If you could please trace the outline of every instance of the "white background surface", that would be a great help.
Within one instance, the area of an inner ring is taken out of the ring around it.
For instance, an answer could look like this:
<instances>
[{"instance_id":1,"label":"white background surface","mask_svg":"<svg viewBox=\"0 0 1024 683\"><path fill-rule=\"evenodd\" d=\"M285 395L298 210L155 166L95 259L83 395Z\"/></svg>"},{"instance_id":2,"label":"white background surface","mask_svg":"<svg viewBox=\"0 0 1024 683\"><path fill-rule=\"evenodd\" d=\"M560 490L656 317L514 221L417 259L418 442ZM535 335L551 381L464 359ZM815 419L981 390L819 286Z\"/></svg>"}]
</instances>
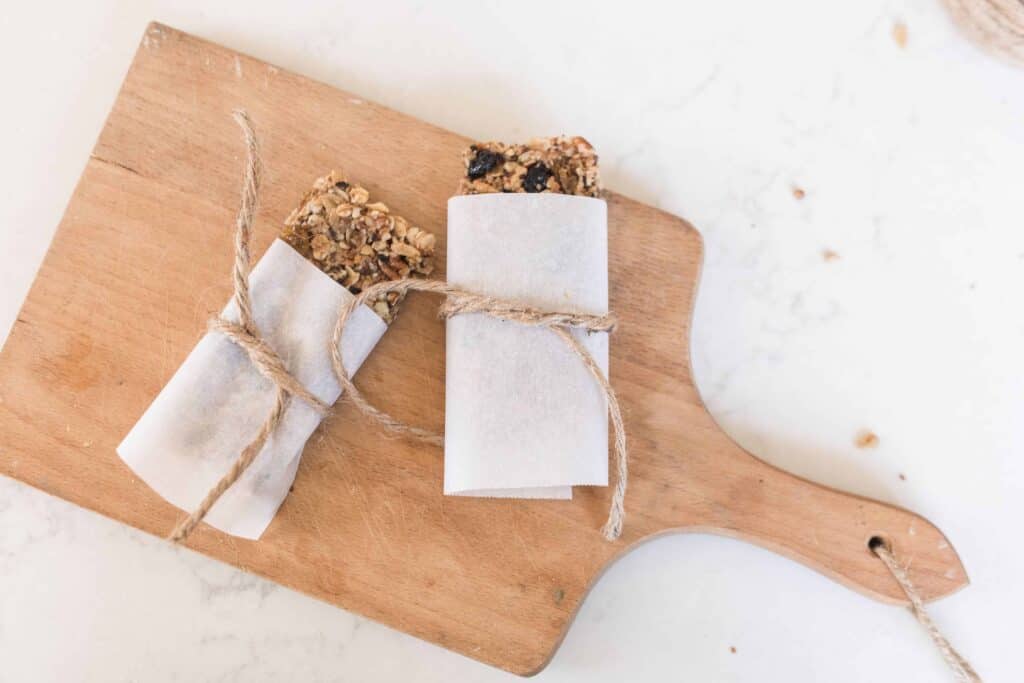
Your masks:
<instances>
[{"instance_id":1,"label":"white background surface","mask_svg":"<svg viewBox=\"0 0 1024 683\"><path fill-rule=\"evenodd\" d=\"M161 20L473 137L511 139L561 132L585 134L601 151L608 186L689 218L705 235L707 254L692 343L698 383L714 415L737 441L772 463L821 482L910 507L938 523L960 552L974 585L932 607L937 621L989 681L1019 679L1019 632L1011 613L1023 604L1022 574L1024 349L1024 73L991 60L961 39L934 0L867 0L863 2L627 3L614 10L564 3L148 2L97 0L86 3L7 2L0 16L0 289L0 335L10 328L148 20ZM0 681L506 681L507 675L110 522L9 480L0 480ZM654 541L614 565L592 592L542 681L947 681L943 663L907 612L867 600L791 562L735 541L688 534ZM878 449L856 449L852 439L864 427L881 436ZM906 22L910 42L901 50L890 33L895 21Z\"/></svg>"}]
</instances>

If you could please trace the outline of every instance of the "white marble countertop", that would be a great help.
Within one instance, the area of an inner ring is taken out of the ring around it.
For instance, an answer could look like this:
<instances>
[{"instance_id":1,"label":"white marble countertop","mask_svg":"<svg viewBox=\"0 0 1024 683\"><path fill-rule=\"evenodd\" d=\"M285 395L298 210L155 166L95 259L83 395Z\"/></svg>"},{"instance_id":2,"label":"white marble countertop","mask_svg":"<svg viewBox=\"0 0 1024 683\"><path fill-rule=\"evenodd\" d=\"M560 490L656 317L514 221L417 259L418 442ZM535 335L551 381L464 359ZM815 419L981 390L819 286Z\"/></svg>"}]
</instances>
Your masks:
<instances>
[{"instance_id":1,"label":"white marble countertop","mask_svg":"<svg viewBox=\"0 0 1024 683\"><path fill-rule=\"evenodd\" d=\"M817 481L912 508L934 521L956 545L974 584L931 608L938 623L988 680L1011 680L1020 670L1014 610L1024 604L1024 550L1017 544L1024 512L1024 310L1024 73L990 59L959 38L936 0L793 1L743 4L631 2L609 11L584 3L308 3L97 0L89 3L11 3L0 15L0 73L6 96L0 115L0 335L6 337L148 20L155 18L476 138L515 139L564 131L586 135L601 151L608 186L690 219L706 237L706 261L693 334L694 368L710 410L732 436L760 458ZM111 522L10 480L0 478L0 681L506 681L513 677ZM949 672L919 627L905 610L874 603L790 561L730 539L682 534L647 544L612 567L589 597L542 681L856 681L949 680ZM881 439L873 450L854 447L855 435L868 428ZM905 47L893 38L896 23L908 29Z\"/></svg>"}]
</instances>

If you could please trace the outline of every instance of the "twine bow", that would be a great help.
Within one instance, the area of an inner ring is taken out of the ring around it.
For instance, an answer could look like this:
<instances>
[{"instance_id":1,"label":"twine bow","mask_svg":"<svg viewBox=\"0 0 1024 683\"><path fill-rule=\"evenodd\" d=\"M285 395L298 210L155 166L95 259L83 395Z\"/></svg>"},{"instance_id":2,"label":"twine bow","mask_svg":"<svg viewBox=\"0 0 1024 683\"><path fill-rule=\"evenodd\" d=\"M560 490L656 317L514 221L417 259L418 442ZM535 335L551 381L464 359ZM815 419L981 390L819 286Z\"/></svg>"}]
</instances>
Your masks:
<instances>
[{"instance_id":1,"label":"twine bow","mask_svg":"<svg viewBox=\"0 0 1024 683\"><path fill-rule=\"evenodd\" d=\"M591 373L605 397L614 432L617 478L603 535L610 541L619 538L624 520L624 502L628 473L625 431L618 402L608 379L589 353L570 332L574 328L595 332L612 332L616 322L611 315L591 315L543 311L514 302L465 291L444 282L406 278L369 286L341 309L330 343L331 364L344 397L354 403L360 411L394 433L410 436L432 445L443 445L443 438L436 433L403 423L370 404L352 382L342 362L340 342L351 315L361 304L392 292L424 291L446 296L439 315L445 319L459 314L479 313L529 326L546 328L563 341ZM237 481L252 463L280 422L291 399L296 398L308 404L324 417L332 408L310 392L290 374L280 357L260 335L254 320L248 280L251 267L250 245L261 177L257 142L248 114L237 109L232 116L243 130L247 151L247 162L234 242L235 258L232 274L234 290L233 299L238 310L238 323L218 317L210 321L208 329L220 333L243 349L257 370L275 385L276 391L272 410L252 440L195 509L173 529L168 538L176 543L184 541L209 512L218 499Z\"/></svg>"}]
</instances>

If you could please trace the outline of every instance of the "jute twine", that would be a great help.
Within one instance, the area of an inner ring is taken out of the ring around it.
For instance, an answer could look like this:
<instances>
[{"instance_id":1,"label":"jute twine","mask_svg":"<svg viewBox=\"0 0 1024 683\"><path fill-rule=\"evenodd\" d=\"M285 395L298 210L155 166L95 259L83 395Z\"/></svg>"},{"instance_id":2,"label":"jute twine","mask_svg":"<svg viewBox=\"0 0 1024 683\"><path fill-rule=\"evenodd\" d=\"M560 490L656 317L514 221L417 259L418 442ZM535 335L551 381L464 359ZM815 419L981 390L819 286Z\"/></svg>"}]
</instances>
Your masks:
<instances>
[{"instance_id":1,"label":"jute twine","mask_svg":"<svg viewBox=\"0 0 1024 683\"><path fill-rule=\"evenodd\" d=\"M910 603L909 608L916 619L928 634L953 672L957 680L963 683L981 683L982 680L966 659L955 650L948 640L937 628L927 612L922 598L913 584L905 567L896 559L887 543L876 537L868 546L883 563L900 586Z\"/></svg>"},{"instance_id":2,"label":"jute twine","mask_svg":"<svg viewBox=\"0 0 1024 683\"><path fill-rule=\"evenodd\" d=\"M584 364L605 395L615 435L614 444L617 478L608 519L601 532L610 541L620 536L624 519L624 500L628 475L625 432L617 399L607 378L592 357L571 333L572 328L611 333L616 323L610 315L596 316L542 311L522 304L468 292L441 281L402 279L371 286L345 305L340 312L329 346L333 370L346 398L354 403L358 409L393 433L414 437L430 444L441 445L444 441L439 434L403 423L369 403L353 383L343 365L340 349L341 338L352 313L365 302L391 292L423 291L447 297L439 312L442 319L462 314L478 313L528 326L546 328L563 341ZM232 114L244 133L247 150L247 161L240 208L236 222L235 259L233 270L234 300L239 312L238 323L217 318L210 322L210 329L220 333L245 350L254 366L277 387L272 410L255 437L193 512L178 524L168 538L175 543L184 541L228 488L235 483L255 458L279 424L292 397L306 403L325 416L331 409L289 374L282 360L261 337L254 322L248 281L251 265L250 244L260 182L260 166L257 142L250 120L243 110ZM883 541L869 545L898 583L910 602L910 610L925 629L959 680L965 683L980 683L980 677L935 626L907 572Z\"/></svg>"},{"instance_id":3,"label":"jute twine","mask_svg":"<svg viewBox=\"0 0 1024 683\"><path fill-rule=\"evenodd\" d=\"M572 329L609 333L614 330L616 320L610 315L591 315L543 311L518 303L462 290L444 282L406 278L377 284L365 289L341 309L329 346L333 370L342 389L342 396L356 405L359 410L393 433L412 437L433 445L443 445L443 438L438 434L403 423L370 404L352 382L342 362L340 342L351 315L361 304L391 292L423 291L446 296L439 315L444 319L461 314L477 313L528 326L548 329L566 345L591 373L605 397L614 432L614 445L617 479L613 493L608 518L602 529L603 536L610 541L620 537L624 520L624 500L628 476L625 431L617 398L606 376L590 354L572 333ZM235 257L232 275L234 289L233 298L239 313L237 323L217 317L210 322L209 329L220 333L243 349L259 372L276 386L273 408L254 439L246 446L227 472L207 494L195 510L178 524L168 537L174 542L182 542L197 527L217 501L239 478L251 464L279 424L291 399L298 398L325 416L332 410L289 374L282 360L260 335L254 321L248 281L251 265L250 245L261 176L257 141L248 115L243 111L234 111L234 118L243 131L248 152L240 209L236 220Z\"/></svg>"},{"instance_id":4,"label":"jute twine","mask_svg":"<svg viewBox=\"0 0 1024 683\"><path fill-rule=\"evenodd\" d=\"M592 356L570 331L574 328L594 332L613 332L616 324L613 316L542 311L522 304L465 291L444 282L406 278L374 285L361 292L343 308L336 325L330 347L332 366L345 396L364 413L393 433L412 436L430 444L443 445L443 439L441 435L399 421L370 404L353 384L342 363L340 343L345 325L354 311L365 302L375 300L381 295L393 292L404 294L410 291L421 291L446 296L438 315L443 319L463 314L478 313L527 326L545 328L561 339L592 375L606 399L608 413L613 427L616 471L616 482L612 497L608 519L602 529L603 536L610 541L617 539L621 533L624 520L624 500L628 477L627 452L624 425L616 395L604 373Z\"/></svg>"},{"instance_id":5,"label":"jute twine","mask_svg":"<svg viewBox=\"0 0 1024 683\"><path fill-rule=\"evenodd\" d=\"M1019 66L1024 66L1024 0L943 0L957 26L978 45L989 52Z\"/></svg>"}]
</instances>

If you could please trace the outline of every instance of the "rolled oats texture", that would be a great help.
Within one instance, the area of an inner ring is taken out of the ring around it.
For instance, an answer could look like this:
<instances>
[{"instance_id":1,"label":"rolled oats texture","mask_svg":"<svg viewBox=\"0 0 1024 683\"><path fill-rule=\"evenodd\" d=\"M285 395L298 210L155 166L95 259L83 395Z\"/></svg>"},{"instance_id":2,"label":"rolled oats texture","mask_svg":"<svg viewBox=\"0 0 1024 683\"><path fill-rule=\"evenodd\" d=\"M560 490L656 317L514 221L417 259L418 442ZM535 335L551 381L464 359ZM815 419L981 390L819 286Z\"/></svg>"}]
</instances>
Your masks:
<instances>
[{"instance_id":1,"label":"rolled oats texture","mask_svg":"<svg viewBox=\"0 0 1024 683\"><path fill-rule=\"evenodd\" d=\"M459 187L459 194L512 193L520 192L531 193L549 192L584 196L599 197L602 191L599 174L597 155L590 143L581 137L558 136L535 139L523 144L508 144L500 142L481 142L470 146L463 154L465 173Z\"/></svg>"},{"instance_id":2,"label":"rolled oats texture","mask_svg":"<svg viewBox=\"0 0 1024 683\"><path fill-rule=\"evenodd\" d=\"M434 235L410 224L407 220L392 213L384 203L370 200L370 194L364 187L349 182L332 172L317 180L298 206L288 217L281 232L281 238L326 274L356 295L375 283L410 277L427 277L433 272L436 240ZM373 310L389 324L394 318L402 297L396 293L390 293L370 303Z\"/></svg>"}]
</instances>

